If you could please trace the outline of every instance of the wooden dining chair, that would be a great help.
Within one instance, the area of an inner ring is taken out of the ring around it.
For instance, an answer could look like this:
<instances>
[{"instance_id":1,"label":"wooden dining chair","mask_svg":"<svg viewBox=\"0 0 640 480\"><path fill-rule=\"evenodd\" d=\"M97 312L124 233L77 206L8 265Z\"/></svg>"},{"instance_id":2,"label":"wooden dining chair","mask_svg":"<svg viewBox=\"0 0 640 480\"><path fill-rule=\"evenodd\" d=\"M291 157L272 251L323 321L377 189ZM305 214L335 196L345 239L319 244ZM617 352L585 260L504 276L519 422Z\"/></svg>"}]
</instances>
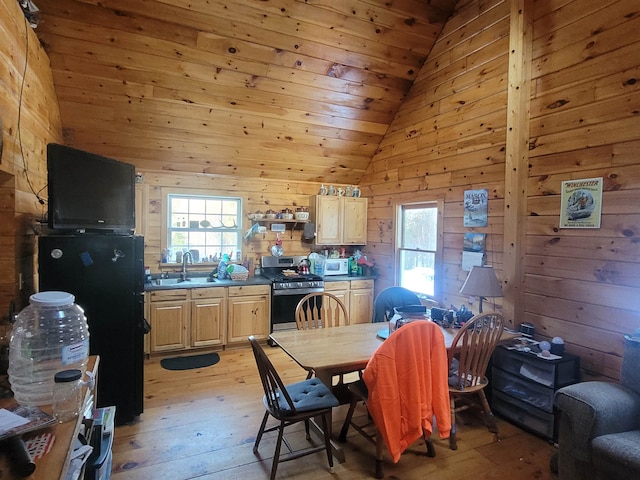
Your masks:
<instances>
[{"instance_id":1,"label":"wooden dining chair","mask_svg":"<svg viewBox=\"0 0 640 480\"><path fill-rule=\"evenodd\" d=\"M295 310L295 319L298 330L303 330L319 328L327 328L348 325L349 321L349 316L346 308L343 302L336 296L328 292L317 292L308 294L300 300Z\"/></svg>"},{"instance_id":2,"label":"wooden dining chair","mask_svg":"<svg viewBox=\"0 0 640 480\"><path fill-rule=\"evenodd\" d=\"M450 447L453 451L457 449L456 429L456 413L467 409L478 404L472 401L474 396L479 399L488 429L498 437L498 428L483 390L488 384L486 373L487 366L497 343L502 335L504 327L504 319L502 315L494 312L479 315L466 322L456 335L448 352L449 376L449 392L451 416L451 434L449 438Z\"/></svg>"},{"instance_id":3,"label":"wooden dining chair","mask_svg":"<svg viewBox=\"0 0 640 480\"><path fill-rule=\"evenodd\" d=\"M295 310L295 319L298 330L303 330L343 326L349 324L349 317L345 304L336 296L328 292L317 292L308 294L300 300ZM335 375L336 381L332 385L332 391L338 398L341 404L349 403L351 399L351 395L348 390L348 383L360 379L359 372L345 372ZM314 374L313 370L309 370L307 378L311 378Z\"/></svg>"},{"instance_id":4,"label":"wooden dining chair","mask_svg":"<svg viewBox=\"0 0 640 480\"><path fill-rule=\"evenodd\" d=\"M426 456L435 457L435 451L431 438L434 417L441 438L448 437L450 416L447 382L447 357L443 333L435 323L427 321L414 321L393 332L376 351L365 369L362 380L349 385L353 398L339 436L340 441L345 442L350 425L375 446L375 478L383 478L383 455L385 443L394 463L398 461L403 451L421 436L426 443ZM362 400L365 404L372 422L353 421L353 416L356 407Z\"/></svg>"},{"instance_id":5,"label":"wooden dining chair","mask_svg":"<svg viewBox=\"0 0 640 480\"><path fill-rule=\"evenodd\" d=\"M270 480L274 480L279 462L284 462L324 450L326 451L331 473L333 473L333 458L330 441L329 432L331 413L332 408L338 405L338 400L320 380L313 378L285 386L259 342L251 335L249 339L253 351L264 391L263 402L266 410L252 451L257 454L259 445L264 433L278 430L278 435L271 469ZM324 436L324 444L319 446L313 446L294 451L284 436L284 429L289 426L302 421L305 425L306 439L310 440L310 419L318 416L322 417L322 428ZM280 423L272 427L265 428L270 415ZM281 447L283 440L289 451L288 455L280 455Z\"/></svg>"}]
</instances>

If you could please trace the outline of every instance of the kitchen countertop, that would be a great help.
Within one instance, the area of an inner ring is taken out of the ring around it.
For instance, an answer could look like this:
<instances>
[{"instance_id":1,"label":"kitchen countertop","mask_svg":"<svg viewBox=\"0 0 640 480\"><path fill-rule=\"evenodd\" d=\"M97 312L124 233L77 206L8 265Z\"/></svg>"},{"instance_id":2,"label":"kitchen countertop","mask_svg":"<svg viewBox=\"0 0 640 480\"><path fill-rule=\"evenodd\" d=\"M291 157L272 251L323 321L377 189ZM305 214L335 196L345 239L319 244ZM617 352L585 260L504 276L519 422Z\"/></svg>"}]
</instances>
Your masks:
<instances>
[{"instance_id":1,"label":"kitchen countertop","mask_svg":"<svg viewBox=\"0 0 640 480\"><path fill-rule=\"evenodd\" d=\"M144 287L144 291L170 290L172 289L197 288L222 287L253 285L271 285L271 280L261 276L256 276L254 277L250 277L245 281L223 280L217 280L213 282L192 284L188 282L166 285L156 285L153 283L145 283ZM323 281L328 282L347 281L356 280L367 280L371 279L375 280L376 276L354 276L342 275L340 276L325 276Z\"/></svg>"},{"instance_id":2,"label":"kitchen countertop","mask_svg":"<svg viewBox=\"0 0 640 480\"><path fill-rule=\"evenodd\" d=\"M368 279L375 280L377 277L374 275L363 275L359 276L339 275L334 276L324 276L323 278L325 282L347 281L358 280L370 280Z\"/></svg>"},{"instance_id":3,"label":"kitchen countertop","mask_svg":"<svg viewBox=\"0 0 640 480\"><path fill-rule=\"evenodd\" d=\"M182 283L166 285L156 285L152 283L145 283L144 287L144 291L170 290L172 289L197 288L221 287L255 285L270 285L272 281L264 277L258 276L249 278L245 281L223 280L215 280L214 282L190 284L188 281Z\"/></svg>"}]
</instances>

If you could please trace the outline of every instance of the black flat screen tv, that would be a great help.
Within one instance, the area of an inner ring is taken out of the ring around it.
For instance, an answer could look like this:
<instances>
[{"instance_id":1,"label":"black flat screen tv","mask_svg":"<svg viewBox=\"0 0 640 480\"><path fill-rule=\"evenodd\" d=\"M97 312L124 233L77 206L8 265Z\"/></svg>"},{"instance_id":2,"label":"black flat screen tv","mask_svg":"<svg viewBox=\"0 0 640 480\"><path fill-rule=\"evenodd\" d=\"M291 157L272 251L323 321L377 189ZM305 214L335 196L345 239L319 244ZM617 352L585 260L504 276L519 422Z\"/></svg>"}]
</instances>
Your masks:
<instances>
[{"instance_id":1,"label":"black flat screen tv","mask_svg":"<svg viewBox=\"0 0 640 480\"><path fill-rule=\"evenodd\" d=\"M48 189L48 227L55 230L111 232L121 234L129 234L135 229L135 166L126 163L66 146L52 143L47 145Z\"/></svg>"}]
</instances>

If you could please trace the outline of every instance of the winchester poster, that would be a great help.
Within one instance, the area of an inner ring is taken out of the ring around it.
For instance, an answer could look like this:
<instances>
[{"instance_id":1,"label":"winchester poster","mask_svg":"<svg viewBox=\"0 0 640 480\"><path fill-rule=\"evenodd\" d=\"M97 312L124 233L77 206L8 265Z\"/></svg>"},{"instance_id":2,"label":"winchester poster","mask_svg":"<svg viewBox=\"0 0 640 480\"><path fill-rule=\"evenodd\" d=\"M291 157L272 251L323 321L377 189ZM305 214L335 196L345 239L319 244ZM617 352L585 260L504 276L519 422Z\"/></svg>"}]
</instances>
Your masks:
<instances>
[{"instance_id":1,"label":"winchester poster","mask_svg":"<svg viewBox=\"0 0 640 480\"><path fill-rule=\"evenodd\" d=\"M464 191L464 216L463 225L466 227L486 227L488 224L488 189L482 189L480 190L470 190Z\"/></svg>"},{"instance_id":2,"label":"winchester poster","mask_svg":"<svg viewBox=\"0 0 640 480\"><path fill-rule=\"evenodd\" d=\"M600 228L602 201L603 178L592 178L586 179L566 181L562 182L561 193L561 201L560 228Z\"/></svg>"}]
</instances>

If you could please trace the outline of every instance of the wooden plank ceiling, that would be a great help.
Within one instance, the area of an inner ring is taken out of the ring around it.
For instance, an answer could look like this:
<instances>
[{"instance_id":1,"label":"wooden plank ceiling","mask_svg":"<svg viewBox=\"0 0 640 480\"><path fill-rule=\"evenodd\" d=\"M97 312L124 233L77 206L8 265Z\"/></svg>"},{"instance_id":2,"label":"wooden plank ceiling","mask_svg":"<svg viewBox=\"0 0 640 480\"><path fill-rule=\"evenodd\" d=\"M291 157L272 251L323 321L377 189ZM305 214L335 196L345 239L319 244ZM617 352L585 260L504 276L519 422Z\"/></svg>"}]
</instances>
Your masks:
<instances>
[{"instance_id":1,"label":"wooden plank ceiling","mask_svg":"<svg viewBox=\"0 0 640 480\"><path fill-rule=\"evenodd\" d=\"M452 14L455 0L35 0L43 19L35 31L50 57L67 144L132 163L143 169L338 183L358 183L448 17Z\"/></svg>"}]
</instances>

